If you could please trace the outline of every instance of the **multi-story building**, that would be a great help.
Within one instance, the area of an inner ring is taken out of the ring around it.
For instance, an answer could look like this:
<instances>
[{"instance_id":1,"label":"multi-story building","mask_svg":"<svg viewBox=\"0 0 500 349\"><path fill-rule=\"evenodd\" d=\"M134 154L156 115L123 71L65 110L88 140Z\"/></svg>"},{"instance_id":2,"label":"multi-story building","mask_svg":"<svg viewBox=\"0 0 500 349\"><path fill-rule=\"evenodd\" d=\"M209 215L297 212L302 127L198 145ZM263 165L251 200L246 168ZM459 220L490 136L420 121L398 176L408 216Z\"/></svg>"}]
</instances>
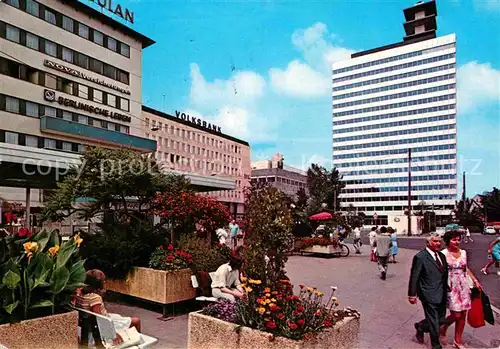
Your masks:
<instances>
[{"instance_id":1,"label":"multi-story building","mask_svg":"<svg viewBox=\"0 0 500 349\"><path fill-rule=\"evenodd\" d=\"M222 190L207 192L203 194L214 198L227 205L232 216L237 219L243 218L244 210L244 189L250 185L250 148L248 142L224 134L219 126L210 124L198 118L176 111L175 116L144 106L142 116L144 123L143 136L157 142L157 148L155 154L156 159L166 169L188 174L198 174L214 180L218 179L229 179L235 182L235 189L229 190L221 185Z\"/></svg>"},{"instance_id":2,"label":"multi-story building","mask_svg":"<svg viewBox=\"0 0 500 349\"><path fill-rule=\"evenodd\" d=\"M289 166L285 165L283 156L277 152L271 160L256 161L251 164L251 180L255 183L266 183L281 190L286 194L295 199L299 189L302 188L308 193L307 186L307 175L305 171Z\"/></svg>"},{"instance_id":3,"label":"multi-story building","mask_svg":"<svg viewBox=\"0 0 500 349\"><path fill-rule=\"evenodd\" d=\"M456 123L456 59L455 34L436 38L436 19L437 13L435 1L421 2L404 10L406 35L401 42L353 54L350 59L333 64L333 163L343 175L347 185L340 196L343 208L352 205L369 216L376 216L378 224L403 225L397 230L402 231L407 221L404 214L408 206L408 175L409 149L411 149L411 197L413 213L417 205L424 204L428 209L432 206L438 216L449 216L454 206L457 194Z\"/></svg>"},{"instance_id":4,"label":"multi-story building","mask_svg":"<svg viewBox=\"0 0 500 349\"><path fill-rule=\"evenodd\" d=\"M23 202L29 214L31 206L43 206L43 190L54 188L69 166L79 164L81 153L86 146L99 146L111 148L125 147L148 153L156 151L156 141L144 137L144 123L142 117L142 51L155 42L105 14L79 1L73 0L1 0L0 5L0 200ZM199 177L189 179L205 189L234 187L232 180L218 179L220 185L211 186L216 179ZM133 12L115 3L114 13L133 21Z\"/></svg>"}]
</instances>

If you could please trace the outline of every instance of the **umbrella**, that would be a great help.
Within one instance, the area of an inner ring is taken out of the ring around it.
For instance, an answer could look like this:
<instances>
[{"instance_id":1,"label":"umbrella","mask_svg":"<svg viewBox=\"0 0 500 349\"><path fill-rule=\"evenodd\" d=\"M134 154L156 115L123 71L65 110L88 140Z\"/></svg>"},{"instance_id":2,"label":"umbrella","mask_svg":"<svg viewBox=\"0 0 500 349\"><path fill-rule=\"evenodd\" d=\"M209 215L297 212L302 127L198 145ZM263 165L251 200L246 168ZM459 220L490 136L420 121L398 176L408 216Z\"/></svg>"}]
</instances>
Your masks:
<instances>
[{"instance_id":1,"label":"umbrella","mask_svg":"<svg viewBox=\"0 0 500 349\"><path fill-rule=\"evenodd\" d=\"M327 220L332 219L332 214L331 214L327 212L323 212L316 214L309 217L310 220L316 221Z\"/></svg>"}]
</instances>

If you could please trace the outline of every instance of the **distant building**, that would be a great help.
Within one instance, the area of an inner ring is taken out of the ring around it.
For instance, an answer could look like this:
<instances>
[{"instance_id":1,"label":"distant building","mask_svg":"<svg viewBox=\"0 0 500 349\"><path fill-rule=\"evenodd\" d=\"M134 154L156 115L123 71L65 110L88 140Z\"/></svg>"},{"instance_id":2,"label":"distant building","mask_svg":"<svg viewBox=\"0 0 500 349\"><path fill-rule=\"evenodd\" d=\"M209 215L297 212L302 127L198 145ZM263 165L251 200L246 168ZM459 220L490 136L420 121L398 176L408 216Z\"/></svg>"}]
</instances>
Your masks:
<instances>
[{"instance_id":1,"label":"distant building","mask_svg":"<svg viewBox=\"0 0 500 349\"><path fill-rule=\"evenodd\" d=\"M251 165L251 179L252 183L260 182L261 183L267 183L273 187L280 189L286 194L296 199L297 192L300 188L304 188L308 194L307 185L307 175L305 171L289 166L284 165L284 157L278 153L270 160L266 160L254 162Z\"/></svg>"}]
</instances>

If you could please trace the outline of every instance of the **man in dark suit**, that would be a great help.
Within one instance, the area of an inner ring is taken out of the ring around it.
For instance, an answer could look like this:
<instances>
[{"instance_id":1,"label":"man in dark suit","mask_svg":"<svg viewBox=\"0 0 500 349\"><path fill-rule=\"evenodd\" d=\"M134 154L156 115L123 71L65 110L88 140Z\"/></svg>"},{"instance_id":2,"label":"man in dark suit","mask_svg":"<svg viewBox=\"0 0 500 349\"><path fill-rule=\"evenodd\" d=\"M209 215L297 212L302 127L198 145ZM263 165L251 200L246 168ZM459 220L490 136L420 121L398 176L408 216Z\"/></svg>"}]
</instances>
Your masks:
<instances>
[{"instance_id":1,"label":"man in dark suit","mask_svg":"<svg viewBox=\"0 0 500 349\"><path fill-rule=\"evenodd\" d=\"M439 235L435 234L427 237L427 244L426 248L415 255L413 259L409 284L408 295L408 299L411 304L417 304L417 295L422 303L425 315L425 319L415 324L416 334L416 338L420 343L424 343L424 333L429 332L433 349L442 349L439 337L440 324L444 323L446 312L446 295L448 287L448 267L445 256L440 252L442 241Z\"/></svg>"}]
</instances>

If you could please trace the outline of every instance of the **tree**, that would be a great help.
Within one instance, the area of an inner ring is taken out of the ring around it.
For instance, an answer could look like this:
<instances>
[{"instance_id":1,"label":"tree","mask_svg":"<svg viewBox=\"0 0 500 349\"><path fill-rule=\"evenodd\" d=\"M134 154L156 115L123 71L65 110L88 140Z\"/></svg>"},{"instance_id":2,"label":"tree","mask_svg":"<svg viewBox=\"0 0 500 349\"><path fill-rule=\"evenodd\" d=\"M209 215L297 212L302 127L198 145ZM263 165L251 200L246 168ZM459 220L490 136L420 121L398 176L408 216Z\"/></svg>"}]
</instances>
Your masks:
<instances>
[{"instance_id":1,"label":"tree","mask_svg":"<svg viewBox=\"0 0 500 349\"><path fill-rule=\"evenodd\" d=\"M482 230L484 225L483 224L482 214L481 210L476 207L472 208L472 200L467 198L464 200L460 200L456 205L456 209L454 210L455 216L459 224L465 227L478 227Z\"/></svg>"},{"instance_id":2,"label":"tree","mask_svg":"<svg viewBox=\"0 0 500 349\"><path fill-rule=\"evenodd\" d=\"M96 216L103 215L105 220L110 214L119 213L123 221L128 222L132 219L141 217L150 212L150 205L158 192L178 192L191 191L189 181L182 176L162 173L154 160L135 151L128 149L109 149L90 147L83 153L81 165L70 169L66 177L58 184L58 188L52 192L42 212L44 220L60 221L74 214L81 219L90 220ZM127 204L133 201L136 207L131 210ZM81 199L85 199L86 203L76 203Z\"/></svg>"},{"instance_id":3,"label":"tree","mask_svg":"<svg viewBox=\"0 0 500 349\"><path fill-rule=\"evenodd\" d=\"M246 240L248 248L245 251L245 272L249 277L260 280L266 285L270 287L279 285L279 280L286 277L285 265L287 261L286 253L290 250L293 245L292 222L292 216L289 201L285 194L278 189L272 187L256 188L254 187L247 192L245 217L246 225ZM269 259L266 264L265 260L266 255Z\"/></svg>"},{"instance_id":4,"label":"tree","mask_svg":"<svg viewBox=\"0 0 500 349\"><path fill-rule=\"evenodd\" d=\"M500 221L500 191L498 188L494 187L492 191L483 193L483 195L480 195L483 208L484 212L486 216L485 219L489 222Z\"/></svg>"},{"instance_id":5,"label":"tree","mask_svg":"<svg viewBox=\"0 0 500 349\"><path fill-rule=\"evenodd\" d=\"M296 194L296 204L297 208L302 209L306 208L308 201L309 198L304 188L299 188Z\"/></svg>"},{"instance_id":6,"label":"tree","mask_svg":"<svg viewBox=\"0 0 500 349\"><path fill-rule=\"evenodd\" d=\"M330 172L322 166L315 164L311 164L311 166L307 172L307 183L311 199L310 213L317 212L321 207L321 203L326 203L328 208L336 211L340 210L340 204L338 197L345 185L345 184L342 180L342 176L339 171L334 167Z\"/></svg>"},{"instance_id":7,"label":"tree","mask_svg":"<svg viewBox=\"0 0 500 349\"><path fill-rule=\"evenodd\" d=\"M217 201L208 197L197 195L191 192L185 192L179 193L167 191L162 193L158 193L154 201L153 207L154 211L161 218L161 224L167 223L172 225L171 242L177 241L182 233L191 233L196 231L201 234L211 238L216 229L225 226L230 220L230 216L228 207Z\"/></svg>"}]
</instances>

